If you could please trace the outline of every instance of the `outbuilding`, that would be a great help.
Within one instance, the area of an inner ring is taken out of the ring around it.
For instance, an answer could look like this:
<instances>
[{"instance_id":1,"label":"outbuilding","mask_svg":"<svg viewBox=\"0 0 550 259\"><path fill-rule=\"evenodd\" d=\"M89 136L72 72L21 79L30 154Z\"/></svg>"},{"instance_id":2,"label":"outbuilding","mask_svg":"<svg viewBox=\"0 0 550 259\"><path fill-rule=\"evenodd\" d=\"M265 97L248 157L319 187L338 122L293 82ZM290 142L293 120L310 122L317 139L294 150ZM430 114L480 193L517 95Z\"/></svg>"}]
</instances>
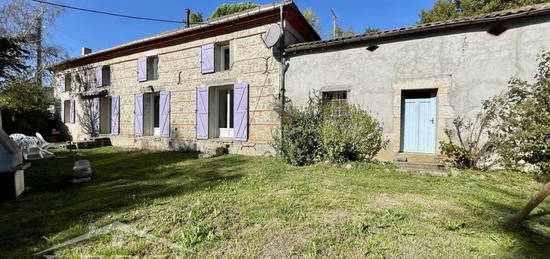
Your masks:
<instances>
[{"instance_id":1,"label":"outbuilding","mask_svg":"<svg viewBox=\"0 0 550 259\"><path fill-rule=\"evenodd\" d=\"M385 160L400 158L418 162L435 162L439 153L439 142L448 139L444 129L453 127L452 122L459 115L472 120L481 109L482 101L498 94L507 88L508 81L513 77L531 81L537 69L537 56L544 50L550 50L550 3L521 8L431 24L420 24L415 26L342 38L294 44L285 49L290 66L286 74L287 96L295 106L303 106L311 94L319 94L326 100L342 99L366 109L383 123L385 135L390 141L389 149L381 151L379 158Z\"/></svg>"}]
</instances>

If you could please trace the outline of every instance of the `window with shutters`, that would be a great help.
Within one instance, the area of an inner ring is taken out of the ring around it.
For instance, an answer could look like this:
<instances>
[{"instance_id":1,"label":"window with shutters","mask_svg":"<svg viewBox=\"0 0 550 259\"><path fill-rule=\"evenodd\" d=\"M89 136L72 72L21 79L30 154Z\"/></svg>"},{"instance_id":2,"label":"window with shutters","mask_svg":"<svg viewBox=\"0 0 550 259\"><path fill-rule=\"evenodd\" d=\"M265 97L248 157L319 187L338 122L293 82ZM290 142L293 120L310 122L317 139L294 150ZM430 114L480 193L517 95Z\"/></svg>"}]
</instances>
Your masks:
<instances>
[{"instance_id":1,"label":"window with shutters","mask_svg":"<svg viewBox=\"0 0 550 259\"><path fill-rule=\"evenodd\" d=\"M156 93L148 93L143 95L143 136L161 136L160 125L160 95L157 91Z\"/></svg>"},{"instance_id":2,"label":"window with shutters","mask_svg":"<svg viewBox=\"0 0 550 259\"><path fill-rule=\"evenodd\" d=\"M101 97L100 100L99 116L100 130L100 134L110 134L111 132L111 113L112 115L111 98L109 97Z\"/></svg>"},{"instance_id":3,"label":"window with shutters","mask_svg":"<svg viewBox=\"0 0 550 259\"><path fill-rule=\"evenodd\" d=\"M71 101L69 100L65 100L63 103L63 122L68 123L72 120L70 118L71 114Z\"/></svg>"},{"instance_id":4,"label":"window with shutters","mask_svg":"<svg viewBox=\"0 0 550 259\"><path fill-rule=\"evenodd\" d=\"M347 98L347 91L326 91L322 93L322 100L324 104L327 104L333 102L346 102Z\"/></svg>"},{"instance_id":5,"label":"window with shutters","mask_svg":"<svg viewBox=\"0 0 550 259\"><path fill-rule=\"evenodd\" d=\"M157 80L158 78L158 60L159 62L158 56L148 56L147 59L147 81L153 80Z\"/></svg>"},{"instance_id":6,"label":"window with shutters","mask_svg":"<svg viewBox=\"0 0 550 259\"><path fill-rule=\"evenodd\" d=\"M65 92L70 92L71 90L72 81L72 77L70 73L66 73L68 74L65 74L64 86Z\"/></svg>"},{"instance_id":7,"label":"window with shutters","mask_svg":"<svg viewBox=\"0 0 550 259\"><path fill-rule=\"evenodd\" d=\"M220 87L211 87L209 90L210 109L209 120L211 126L209 130L210 131L210 135L216 138L234 138L234 109L234 93L233 86L222 86Z\"/></svg>"}]
</instances>

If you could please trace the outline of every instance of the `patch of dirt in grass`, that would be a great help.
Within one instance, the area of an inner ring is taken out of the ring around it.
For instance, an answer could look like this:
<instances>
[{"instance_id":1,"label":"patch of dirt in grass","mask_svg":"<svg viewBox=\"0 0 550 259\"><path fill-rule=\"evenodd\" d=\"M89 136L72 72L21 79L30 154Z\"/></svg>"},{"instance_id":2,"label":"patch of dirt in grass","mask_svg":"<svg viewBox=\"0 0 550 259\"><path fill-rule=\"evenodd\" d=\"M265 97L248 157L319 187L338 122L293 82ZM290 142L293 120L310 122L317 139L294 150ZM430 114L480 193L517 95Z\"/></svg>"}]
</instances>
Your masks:
<instances>
[{"instance_id":1,"label":"patch of dirt in grass","mask_svg":"<svg viewBox=\"0 0 550 259\"><path fill-rule=\"evenodd\" d=\"M209 256L218 257L244 257L275 258L289 257L287 256L298 247L303 247L308 245L311 238L315 236L314 232L307 229L300 229L288 228L284 223L277 220L272 220L264 224L256 224L244 229L229 240L213 250L208 252Z\"/></svg>"},{"instance_id":2,"label":"patch of dirt in grass","mask_svg":"<svg viewBox=\"0 0 550 259\"><path fill-rule=\"evenodd\" d=\"M315 217L316 219L322 223L323 223L328 227L334 228L335 227L341 222L347 220L351 215L349 211L338 209L334 209L336 210L332 210L328 211L328 210L318 214L319 216Z\"/></svg>"},{"instance_id":3,"label":"patch of dirt in grass","mask_svg":"<svg viewBox=\"0 0 550 259\"><path fill-rule=\"evenodd\" d=\"M441 208L460 207L459 204L451 200L431 199L417 195L407 194L402 194L398 195L392 194L381 194L367 201L368 205L367 206L373 209L396 209L402 207L408 207L412 206L417 205L428 208L440 209Z\"/></svg>"}]
</instances>

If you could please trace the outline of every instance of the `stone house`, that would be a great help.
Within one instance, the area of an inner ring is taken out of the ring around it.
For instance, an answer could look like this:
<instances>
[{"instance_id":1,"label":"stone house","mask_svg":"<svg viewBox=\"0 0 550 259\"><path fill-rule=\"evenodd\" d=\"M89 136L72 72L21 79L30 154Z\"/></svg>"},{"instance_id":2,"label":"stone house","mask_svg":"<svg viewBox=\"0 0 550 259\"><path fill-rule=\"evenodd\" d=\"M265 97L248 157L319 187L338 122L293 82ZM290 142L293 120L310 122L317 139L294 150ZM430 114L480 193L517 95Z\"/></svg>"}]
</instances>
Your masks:
<instances>
[{"instance_id":1,"label":"stone house","mask_svg":"<svg viewBox=\"0 0 550 259\"><path fill-rule=\"evenodd\" d=\"M205 24L179 29L68 60L53 67L59 80L55 93L61 104L58 110L74 140L82 138L82 114L90 113L94 132L111 138L113 145L133 148L203 150L224 146L232 153L263 155L272 151L269 144L280 120L276 111L279 101L282 76L287 98L293 105L302 106L311 94L321 95L325 100L343 99L368 110L383 123L385 135L390 141L389 147L378 155L385 161L405 156L409 161L434 162L439 154L439 141L446 140L445 129L451 127L454 118L461 116L472 119L480 110L482 101L503 91L511 77L531 80L537 67L537 55L543 50L550 50L550 3L454 20L328 40L321 40L292 1L284 1L213 20ZM282 69L278 48L266 48L261 38L269 27L280 22L283 8L285 58L289 69Z\"/></svg>"},{"instance_id":2,"label":"stone house","mask_svg":"<svg viewBox=\"0 0 550 259\"><path fill-rule=\"evenodd\" d=\"M390 160L400 157L415 162L435 162L439 153L439 141L448 140L444 128L452 128L452 120L460 115L473 120L481 108L482 101L498 94L506 89L508 81L513 77L531 81L537 69L537 56L543 50L550 51L550 3L511 10L431 24L423 24L410 27L343 38L292 44L285 51L290 64L286 77L286 94L293 104L301 107L313 92L327 100L342 99L368 110L383 123L385 135L391 141L388 149L381 152L378 157L383 160Z\"/></svg>"},{"instance_id":3,"label":"stone house","mask_svg":"<svg viewBox=\"0 0 550 259\"><path fill-rule=\"evenodd\" d=\"M264 154L271 151L269 143L275 128L280 124L276 111L279 89L280 55L276 48L269 48L264 45L262 36L269 27L284 20L284 40L286 44L319 40L319 36L304 18L293 1L283 1L223 17L200 24L163 33L96 52L83 48L83 55L60 63L51 68L55 72L57 85L55 95L59 102L58 112L73 140L79 140L88 136L87 132L110 137L112 145L131 148L198 150L202 151L219 147L227 148L230 153L253 154Z\"/></svg>"}]
</instances>

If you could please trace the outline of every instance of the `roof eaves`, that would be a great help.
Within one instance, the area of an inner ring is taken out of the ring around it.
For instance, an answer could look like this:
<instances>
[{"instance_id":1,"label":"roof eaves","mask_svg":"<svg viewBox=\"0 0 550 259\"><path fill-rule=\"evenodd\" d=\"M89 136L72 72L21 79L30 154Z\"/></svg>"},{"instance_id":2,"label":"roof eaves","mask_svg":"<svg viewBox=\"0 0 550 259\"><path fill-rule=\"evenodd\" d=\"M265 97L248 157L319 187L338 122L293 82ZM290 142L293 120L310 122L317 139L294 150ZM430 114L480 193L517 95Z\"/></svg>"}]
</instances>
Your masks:
<instances>
[{"instance_id":1,"label":"roof eaves","mask_svg":"<svg viewBox=\"0 0 550 259\"><path fill-rule=\"evenodd\" d=\"M100 55L136 45L184 33L201 30L213 26L249 17L261 13L271 11L282 6L292 5L293 1L289 0L285 0L280 2L272 3L264 5L241 12L220 17L208 22L205 24L200 24L188 27L189 28L179 28L154 35L141 39L125 43L119 45L80 56L60 62L51 66L50 69L53 69L75 61Z\"/></svg>"},{"instance_id":2,"label":"roof eaves","mask_svg":"<svg viewBox=\"0 0 550 259\"><path fill-rule=\"evenodd\" d=\"M284 51L288 52L296 52L308 50L324 48L334 46L380 39L388 38L403 35L407 35L438 30L475 24L488 23L503 20L507 20L522 17L526 17L549 13L550 13L550 4L548 4L539 9L529 7L515 11L508 11L498 12L472 17L453 20L449 22L437 22L389 30L384 31L348 37L317 41L306 43L299 43L291 45Z\"/></svg>"}]
</instances>

